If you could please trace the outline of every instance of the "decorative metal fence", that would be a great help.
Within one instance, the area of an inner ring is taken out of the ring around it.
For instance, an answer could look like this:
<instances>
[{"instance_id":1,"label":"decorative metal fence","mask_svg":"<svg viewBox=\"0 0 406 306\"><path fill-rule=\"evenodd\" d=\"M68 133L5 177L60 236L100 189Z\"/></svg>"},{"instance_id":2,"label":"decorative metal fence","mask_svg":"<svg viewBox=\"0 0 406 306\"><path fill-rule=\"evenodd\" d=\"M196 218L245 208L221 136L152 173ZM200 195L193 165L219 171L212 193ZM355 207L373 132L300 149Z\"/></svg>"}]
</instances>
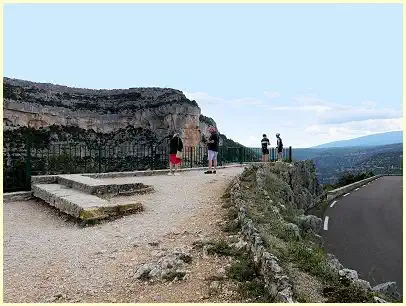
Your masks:
<instances>
[{"instance_id":1,"label":"decorative metal fence","mask_svg":"<svg viewBox=\"0 0 406 306\"><path fill-rule=\"evenodd\" d=\"M137 145L99 146L91 146L84 144L72 143L54 144L44 148L33 148L28 142L24 147L17 149L3 148L3 186L4 192L30 190L31 175L82 173L94 173L163 169L169 168L169 145L167 141L156 145L149 144ZM260 162L262 158L262 148L230 147L219 147L217 162L219 166L232 163ZM181 168L198 167L207 167L207 147L184 147ZM292 161L292 149L290 147L283 150L284 161ZM271 149L269 158L272 162L277 159L276 149Z\"/></svg>"}]
</instances>

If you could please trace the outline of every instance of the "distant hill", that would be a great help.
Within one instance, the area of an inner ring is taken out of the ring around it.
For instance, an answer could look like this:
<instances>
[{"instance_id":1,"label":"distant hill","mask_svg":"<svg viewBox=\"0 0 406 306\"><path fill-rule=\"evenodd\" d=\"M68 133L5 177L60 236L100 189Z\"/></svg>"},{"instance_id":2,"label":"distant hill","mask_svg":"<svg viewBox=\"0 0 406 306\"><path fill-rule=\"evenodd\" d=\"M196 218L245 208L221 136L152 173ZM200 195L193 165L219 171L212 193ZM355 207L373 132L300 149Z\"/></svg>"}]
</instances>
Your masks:
<instances>
[{"instance_id":1,"label":"distant hill","mask_svg":"<svg viewBox=\"0 0 406 306\"><path fill-rule=\"evenodd\" d=\"M392 144L399 143L403 143L403 131L393 131L395 132L380 133L347 140L332 142L313 147L314 148L322 148L353 147L357 146L361 147L370 146L376 146Z\"/></svg>"},{"instance_id":2,"label":"distant hill","mask_svg":"<svg viewBox=\"0 0 406 306\"><path fill-rule=\"evenodd\" d=\"M403 143L393 144L381 146L348 147L324 148L293 149L293 158L296 160L313 160L317 169L317 173L320 183L325 184L332 184L337 182L338 178L347 172L357 173L358 172L367 172L372 171L376 174L391 173L401 174L403 166Z\"/></svg>"}]
</instances>

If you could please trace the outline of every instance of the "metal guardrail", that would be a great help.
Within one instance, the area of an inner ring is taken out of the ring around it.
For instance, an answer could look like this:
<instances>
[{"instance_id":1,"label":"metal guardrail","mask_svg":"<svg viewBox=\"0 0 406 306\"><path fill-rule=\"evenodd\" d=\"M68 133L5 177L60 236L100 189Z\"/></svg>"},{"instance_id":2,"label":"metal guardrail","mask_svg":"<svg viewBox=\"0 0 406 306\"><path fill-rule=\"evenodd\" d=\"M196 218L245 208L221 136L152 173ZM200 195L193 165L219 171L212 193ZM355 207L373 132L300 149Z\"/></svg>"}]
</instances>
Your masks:
<instances>
[{"instance_id":1,"label":"metal guardrail","mask_svg":"<svg viewBox=\"0 0 406 306\"><path fill-rule=\"evenodd\" d=\"M338 188L327 192L327 201L330 201L335 199L354 189L359 187L366 183L367 183L376 179L383 176L381 173L380 175L376 175L344 186Z\"/></svg>"},{"instance_id":2,"label":"metal guardrail","mask_svg":"<svg viewBox=\"0 0 406 306\"><path fill-rule=\"evenodd\" d=\"M12 150L6 147L3 151L3 186L4 192L26 191L31 189L31 175L43 175L77 173L98 173L128 171L165 169L169 168L169 140L159 142L158 144L122 145L113 146L95 145L90 146L85 144L72 143L56 144L43 148L34 148L29 142L22 148ZM219 147L217 162L219 166L228 164L261 161L262 155L262 148L232 147ZM207 167L207 149L204 145L200 147L184 147L181 168ZM292 161L292 147L283 149L283 156L285 161ZM271 148L269 158L272 162L277 159L276 149Z\"/></svg>"}]
</instances>

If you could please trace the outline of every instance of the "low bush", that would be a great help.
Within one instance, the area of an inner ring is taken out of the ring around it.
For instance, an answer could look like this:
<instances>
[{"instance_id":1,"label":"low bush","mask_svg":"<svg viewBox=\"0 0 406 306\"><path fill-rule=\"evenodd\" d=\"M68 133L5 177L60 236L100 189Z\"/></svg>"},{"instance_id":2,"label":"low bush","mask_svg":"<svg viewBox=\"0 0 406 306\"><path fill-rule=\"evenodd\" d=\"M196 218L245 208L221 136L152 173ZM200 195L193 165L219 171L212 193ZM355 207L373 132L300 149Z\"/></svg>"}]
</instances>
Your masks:
<instances>
[{"instance_id":1,"label":"low bush","mask_svg":"<svg viewBox=\"0 0 406 306\"><path fill-rule=\"evenodd\" d=\"M234 262L230 268L228 269L227 273L229 277L236 280L240 282L250 281L254 279L257 275L253 261L251 260L246 256L241 256L238 260Z\"/></svg>"},{"instance_id":2,"label":"low bush","mask_svg":"<svg viewBox=\"0 0 406 306\"><path fill-rule=\"evenodd\" d=\"M303 242L290 242L288 248L289 255L290 259L297 263L299 268L304 271L316 276L323 278L325 280L332 279L333 275L328 265L324 250L320 248L313 248L308 246Z\"/></svg>"}]
</instances>

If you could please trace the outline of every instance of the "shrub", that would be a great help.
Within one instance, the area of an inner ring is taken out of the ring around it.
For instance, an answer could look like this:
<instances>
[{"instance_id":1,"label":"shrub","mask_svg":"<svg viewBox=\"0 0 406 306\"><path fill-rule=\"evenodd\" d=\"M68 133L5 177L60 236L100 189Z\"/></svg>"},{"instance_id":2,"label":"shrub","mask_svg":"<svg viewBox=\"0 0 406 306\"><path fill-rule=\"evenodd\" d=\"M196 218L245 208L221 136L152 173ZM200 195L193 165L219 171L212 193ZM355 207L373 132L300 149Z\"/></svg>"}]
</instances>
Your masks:
<instances>
[{"instance_id":1,"label":"shrub","mask_svg":"<svg viewBox=\"0 0 406 306\"><path fill-rule=\"evenodd\" d=\"M242 296L255 299L255 302L267 302L265 295L266 295L264 283L263 281L257 278L252 279L254 280L244 282L240 284L239 289L239 291Z\"/></svg>"},{"instance_id":2,"label":"shrub","mask_svg":"<svg viewBox=\"0 0 406 306\"><path fill-rule=\"evenodd\" d=\"M324 279L331 279L332 274L327 263L327 260L324 251L320 248L312 248L308 246L302 242L291 242L289 245L289 252L291 259L298 263L300 269L313 275L321 277Z\"/></svg>"},{"instance_id":3,"label":"shrub","mask_svg":"<svg viewBox=\"0 0 406 306\"><path fill-rule=\"evenodd\" d=\"M231 247L230 247L226 241L222 239L218 241L213 243L213 244L208 250L208 254L216 254L226 256L234 256L239 254L238 252Z\"/></svg>"},{"instance_id":4,"label":"shrub","mask_svg":"<svg viewBox=\"0 0 406 306\"><path fill-rule=\"evenodd\" d=\"M333 189L337 188L354 183L361 180L374 176L374 174L371 170L370 172L366 173L365 172L353 174L354 173L346 173L341 177L339 179L336 185L329 185L334 187Z\"/></svg>"},{"instance_id":5,"label":"shrub","mask_svg":"<svg viewBox=\"0 0 406 306\"><path fill-rule=\"evenodd\" d=\"M256 276L256 272L255 267L253 261L248 258L247 256L242 256L238 261L234 262L230 268L228 269L227 273L229 277L238 281L243 282L253 280Z\"/></svg>"},{"instance_id":6,"label":"shrub","mask_svg":"<svg viewBox=\"0 0 406 306\"><path fill-rule=\"evenodd\" d=\"M352 284L348 286L343 285L339 286L331 287L324 288L324 295L328 298L327 302L332 303L372 303L374 302L373 298L371 294L356 286Z\"/></svg>"},{"instance_id":7,"label":"shrub","mask_svg":"<svg viewBox=\"0 0 406 306\"><path fill-rule=\"evenodd\" d=\"M240 228L238 223L233 221L227 221L223 228L224 233L225 232L232 233L237 233L239 229Z\"/></svg>"}]
</instances>

